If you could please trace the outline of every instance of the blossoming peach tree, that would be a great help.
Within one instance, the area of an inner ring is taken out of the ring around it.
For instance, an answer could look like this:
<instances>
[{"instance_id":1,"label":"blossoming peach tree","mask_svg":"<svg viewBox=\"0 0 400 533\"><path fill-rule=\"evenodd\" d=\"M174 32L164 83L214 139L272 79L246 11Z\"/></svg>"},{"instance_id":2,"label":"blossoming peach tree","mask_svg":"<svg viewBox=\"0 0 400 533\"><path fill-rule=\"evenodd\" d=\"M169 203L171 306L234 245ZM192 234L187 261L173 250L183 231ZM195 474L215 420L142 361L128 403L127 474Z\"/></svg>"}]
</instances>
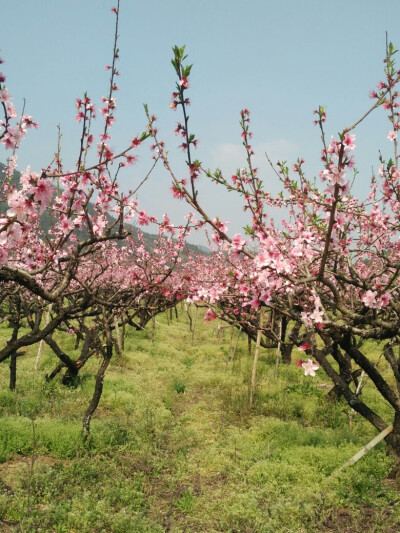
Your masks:
<instances>
[{"instance_id":1,"label":"blossoming peach tree","mask_svg":"<svg viewBox=\"0 0 400 533\"><path fill-rule=\"evenodd\" d=\"M83 429L88 434L91 417L100 400L105 372L112 356L117 324L145 324L143 312L151 305L153 314L162 311L179 297L179 282L167 283L178 262L188 227L174 227L166 216L159 224L159 234L151 255L139 240L133 241L131 222L135 216L140 224L145 226L156 219L140 208L133 190L126 193L119 189L118 176L122 168L135 162L137 149L150 134L146 131L134 137L123 150L117 152L110 146L111 132L115 119L118 70L116 66L119 55L117 46L119 5L111 10L115 17L115 33L112 62L105 67L110 74L108 93L102 100L100 110L103 121L99 132L95 131L96 108L88 94L76 100L76 119L81 126L76 165L71 169L65 169L58 149L52 162L36 173L29 167L20 174L16 173L18 151L28 129L39 126L29 115L18 116L6 83L6 76L0 73L0 102L3 116L0 122L0 142L9 155L0 183L0 299L2 316L8 319L13 333L0 351L0 362L12 358L10 387L15 389L17 356L24 354L21 349L44 339L60 361L55 373L65 366L69 380L74 378L90 356L97 353L101 359L93 397L83 419ZM56 330L67 331L80 326L83 343L81 357L75 360L62 350L51 334ZM87 319L91 321L92 327L84 326ZM142 316L139 323L135 322L136 316ZM157 161L157 156L150 169L149 174ZM127 241L124 246L118 245L122 241Z\"/></svg>"},{"instance_id":2,"label":"blossoming peach tree","mask_svg":"<svg viewBox=\"0 0 400 533\"><path fill-rule=\"evenodd\" d=\"M333 382L337 394L345 398L349 405L380 431L393 423L393 431L386 439L389 449L400 459L400 358L396 352L400 347L399 327L400 221L400 173L397 134L400 129L398 84L400 79L400 71L396 69L394 58L396 51L390 42L387 47L384 63L385 77L370 94L373 103L362 117L329 140L325 133L326 110L322 106L315 110L315 125L320 129L322 143L320 180L318 185L306 177L303 158L298 158L291 172L284 161L271 166L282 185L282 192L274 198L266 189L253 162L254 151L251 144L250 113L246 108L240 114L241 134L247 166L228 179L221 169L211 172L192 156L198 140L190 130L187 110L191 67L185 64L185 47L174 47L172 63L178 80L172 96L171 109L182 111L183 121L178 123L176 134L182 137L181 148L187 153L188 178L178 179L171 166L163 142L159 141L154 117L149 114L149 131L172 181L173 197L185 200L200 217L199 225L207 225L211 230L213 240L225 253L225 282L221 293L221 279L203 287L202 299L223 306L228 285L241 299L236 305L243 321L243 310L250 316L263 306L299 325L290 338L307 355L307 361L300 361L306 374L313 375L320 365ZM356 128L374 111L382 108L387 111L390 124L387 138L393 145L393 157L386 161L381 156L378 175L371 178L369 194L365 201L352 194L349 174L355 166ZM244 235L229 236L226 223L209 216L197 190L197 183L201 175L241 196L250 220ZM358 377L363 370L392 410L390 419L375 411L359 393ZM381 364L368 356L368 341L375 343L379 348L390 369L390 375L381 370ZM283 207L288 215L281 225L275 224L269 210L275 206ZM215 311L208 311L208 318L215 316Z\"/></svg>"},{"instance_id":3,"label":"blossoming peach tree","mask_svg":"<svg viewBox=\"0 0 400 533\"><path fill-rule=\"evenodd\" d=\"M97 145L97 154L90 164L89 159L95 138L92 128L96 113L94 104L87 95L76 100L77 114L76 119L82 126L78 149L78 158L74 169L64 170L59 152L55 154L53 161L38 173L28 168L21 173L18 184L13 174L17 166L17 152L28 128L38 126L30 116L18 117L9 92L5 84L5 75L0 75L0 101L4 116L0 123L0 142L10 152L0 185L1 204L0 227L0 281L16 283L47 302L55 302L63 298L85 258L93 255L102 243L123 239L128 235L127 223L133 216L138 204L131 193L125 194L118 190L117 176L121 167L134 162L137 148L147 136L146 132L134 138L126 149L115 155L108 142L110 138L110 129L115 119L115 98L118 54L116 32L112 65L106 67L111 71L108 97L103 98L102 112L104 123ZM0 361L8 356L13 347L9 346L0 352ZM118 9L114 8L116 27L118 26ZM50 323L47 327L45 334L52 331L54 324ZM47 221L46 232L40 224Z\"/></svg>"}]
</instances>

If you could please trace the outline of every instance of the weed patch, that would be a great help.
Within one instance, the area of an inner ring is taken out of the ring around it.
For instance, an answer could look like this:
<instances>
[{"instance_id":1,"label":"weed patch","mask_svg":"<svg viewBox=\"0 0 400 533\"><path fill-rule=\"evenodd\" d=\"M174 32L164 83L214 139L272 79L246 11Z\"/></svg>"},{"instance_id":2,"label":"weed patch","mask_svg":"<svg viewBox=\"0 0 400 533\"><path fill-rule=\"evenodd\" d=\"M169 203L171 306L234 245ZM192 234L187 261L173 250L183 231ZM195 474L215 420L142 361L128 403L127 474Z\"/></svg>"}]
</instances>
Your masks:
<instances>
[{"instance_id":1,"label":"weed patch","mask_svg":"<svg viewBox=\"0 0 400 533\"><path fill-rule=\"evenodd\" d=\"M60 376L47 383L44 376L58 364L53 355L44 346L40 370L34 372L35 350L31 349L19 360L17 391L8 391L8 365L0 364L0 524L3 532L47 531L88 533L175 532L249 532L260 533L365 532L365 515L371 531L390 533L400 529L400 499L397 484L386 479L392 465L382 443L338 477L330 475L377 433L360 416L354 416L350 427L345 403L325 401L330 385L321 370L314 380L304 376L295 365L281 365L276 379L274 352L261 350L253 409L249 409L249 386L252 358L248 356L246 338L240 340L234 358L229 354L230 335L223 340L216 338L212 324L207 325L198 320L193 347L186 316L166 321L165 315L157 318L154 343L151 332L127 330L124 355L112 361L104 385L103 396L94 418L89 443L82 442L81 420L93 391L97 360L90 360L75 387L63 387ZM362 394L384 418L390 411L367 381ZM65 349L73 350L69 337ZM0 333L6 337L7 330L2 326Z\"/></svg>"}]
</instances>

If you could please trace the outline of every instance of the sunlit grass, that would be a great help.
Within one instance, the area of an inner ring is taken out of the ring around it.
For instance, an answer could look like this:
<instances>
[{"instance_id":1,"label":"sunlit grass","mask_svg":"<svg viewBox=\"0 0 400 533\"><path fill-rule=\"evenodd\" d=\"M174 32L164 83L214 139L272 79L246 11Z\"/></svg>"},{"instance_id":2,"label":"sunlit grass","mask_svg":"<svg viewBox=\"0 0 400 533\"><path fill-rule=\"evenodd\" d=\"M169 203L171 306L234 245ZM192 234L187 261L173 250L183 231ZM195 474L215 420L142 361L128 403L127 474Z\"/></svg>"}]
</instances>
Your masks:
<instances>
[{"instance_id":1,"label":"sunlit grass","mask_svg":"<svg viewBox=\"0 0 400 533\"><path fill-rule=\"evenodd\" d=\"M38 373L34 371L37 346L28 348L26 355L18 359L17 391L8 391L8 362L0 364L0 513L4 531L127 532L288 532L336 531L329 524L339 524L336 532L351 526L353 531L367 531L361 519L364 508L375 509L368 525L371 531L381 531L382 519L392 527L399 523L399 498L394 486L385 480L391 465L382 442L356 465L337 477L330 475L374 436L376 431L357 414L349 428L348 407L344 402L326 402L325 397L330 387L328 378L319 370L315 379L306 376L294 365L280 365L278 378L274 377L275 354L262 349L258 369L255 403L251 413L248 398L252 359L247 353L247 342L243 337L233 360L229 330L220 343L213 324L206 325L198 318L193 345L186 315L180 311L180 319L167 324L166 315L158 317L153 344L151 330L140 332L128 330L123 357L114 357L106 375L103 396L93 420L89 447L82 442L81 420L92 393L99 360L94 358L85 366L75 387L62 387L59 375L51 383L44 380L57 364L57 359L45 345ZM363 395L381 415L390 419L391 411L367 381ZM76 356L73 337L58 338L71 356ZM380 352L371 344L370 355L378 361ZM3 343L9 332L1 325L0 333Z\"/></svg>"}]
</instances>

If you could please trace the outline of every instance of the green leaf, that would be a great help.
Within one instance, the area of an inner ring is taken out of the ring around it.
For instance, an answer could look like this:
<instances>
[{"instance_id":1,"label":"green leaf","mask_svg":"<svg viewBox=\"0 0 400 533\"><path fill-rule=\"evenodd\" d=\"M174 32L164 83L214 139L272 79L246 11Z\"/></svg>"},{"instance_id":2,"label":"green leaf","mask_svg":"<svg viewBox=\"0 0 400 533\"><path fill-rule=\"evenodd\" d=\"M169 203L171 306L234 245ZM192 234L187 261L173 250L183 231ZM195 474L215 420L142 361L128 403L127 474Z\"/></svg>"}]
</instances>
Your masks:
<instances>
[{"instance_id":1,"label":"green leaf","mask_svg":"<svg viewBox=\"0 0 400 533\"><path fill-rule=\"evenodd\" d=\"M254 231L248 224L247 226L243 227L243 231L244 230L246 234L250 235L254 235Z\"/></svg>"},{"instance_id":2,"label":"green leaf","mask_svg":"<svg viewBox=\"0 0 400 533\"><path fill-rule=\"evenodd\" d=\"M146 132L143 132L140 137L139 140L142 142L148 138L150 137L150 133Z\"/></svg>"},{"instance_id":3,"label":"green leaf","mask_svg":"<svg viewBox=\"0 0 400 533\"><path fill-rule=\"evenodd\" d=\"M398 50L396 49L395 48L392 42L390 42L389 45L389 55L391 56L395 54Z\"/></svg>"}]
</instances>

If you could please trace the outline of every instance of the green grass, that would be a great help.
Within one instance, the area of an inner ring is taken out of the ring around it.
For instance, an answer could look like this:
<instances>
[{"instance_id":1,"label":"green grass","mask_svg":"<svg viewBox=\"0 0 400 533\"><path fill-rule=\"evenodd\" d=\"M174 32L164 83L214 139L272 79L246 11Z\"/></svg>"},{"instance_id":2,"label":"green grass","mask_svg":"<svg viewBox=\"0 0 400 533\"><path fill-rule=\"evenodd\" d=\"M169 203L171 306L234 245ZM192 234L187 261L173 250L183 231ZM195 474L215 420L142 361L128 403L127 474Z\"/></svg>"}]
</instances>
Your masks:
<instances>
[{"instance_id":1,"label":"green grass","mask_svg":"<svg viewBox=\"0 0 400 533\"><path fill-rule=\"evenodd\" d=\"M279 378L274 378L274 354L262 349L257 374L257 389L253 411L249 412L248 397L252 360L247 354L247 343L243 338L234 360L227 364L230 335L219 343L213 333L213 325L197 321L193 347L185 313L180 312L181 318L167 325L165 316L157 317L156 340L151 343L151 331L128 331L123 358L114 358L106 375L103 396L92 423L90 444L84 446L81 433L81 419L93 392L94 378L99 362L96 358L85 366L75 387L63 387L59 376L48 384L44 378L58 363L45 346L39 372L34 371L36 347L29 348L26 355L18 359L17 392L8 391L8 362L0 364L0 525L3 532L129 533L134 532L230 532L277 533L398 531L400 527L400 499L396 483L386 479L392 466L382 442L354 466L337 476L330 475L377 433L357 414L349 428L346 404L325 402L329 381L320 369L315 379L306 376L295 365L279 367ZM363 394L380 414L390 420L391 410L368 383ZM72 337L61 339L64 349L74 356ZM0 338L7 339L8 331L1 325Z\"/></svg>"}]
</instances>

